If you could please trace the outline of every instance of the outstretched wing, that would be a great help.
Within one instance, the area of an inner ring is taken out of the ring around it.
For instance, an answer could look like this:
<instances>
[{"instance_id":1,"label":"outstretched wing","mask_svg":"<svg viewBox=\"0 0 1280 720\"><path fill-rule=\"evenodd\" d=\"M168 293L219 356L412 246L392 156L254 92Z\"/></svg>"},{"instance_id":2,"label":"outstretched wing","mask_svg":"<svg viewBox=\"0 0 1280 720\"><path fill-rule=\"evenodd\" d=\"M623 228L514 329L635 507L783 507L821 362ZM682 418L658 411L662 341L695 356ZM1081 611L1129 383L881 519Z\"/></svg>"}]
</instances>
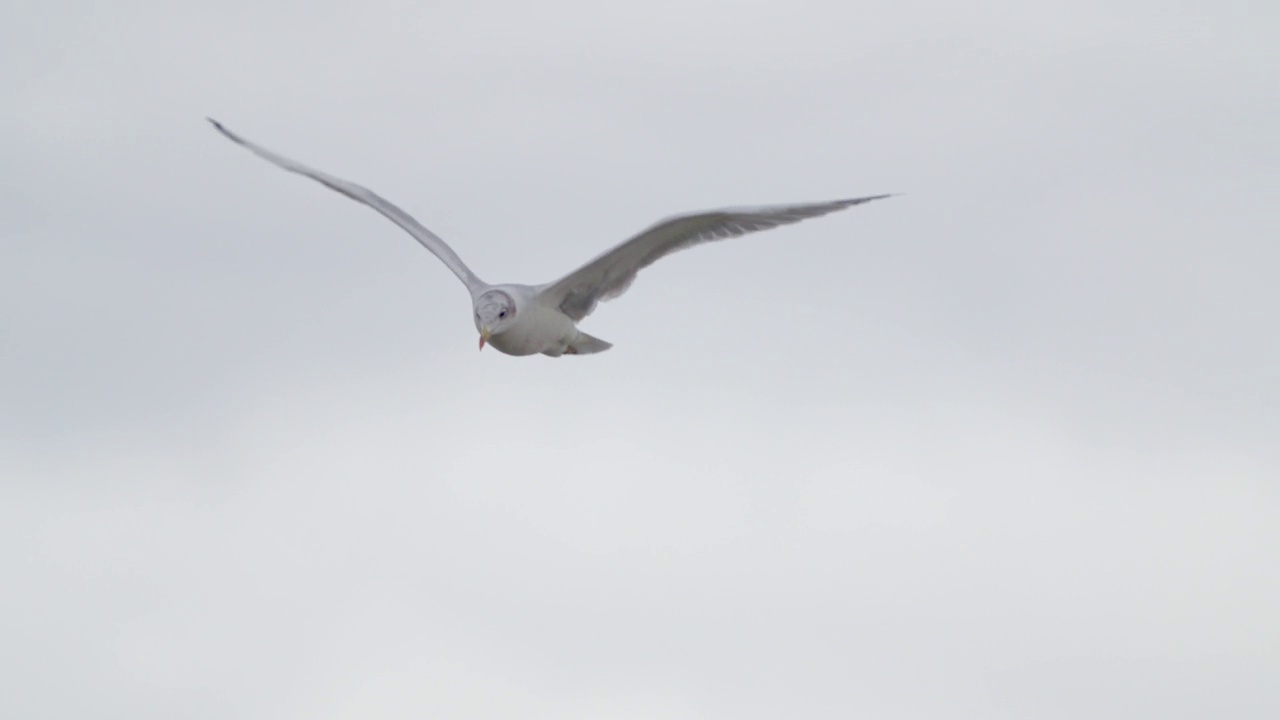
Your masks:
<instances>
[{"instance_id":1,"label":"outstretched wing","mask_svg":"<svg viewBox=\"0 0 1280 720\"><path fill-rule=\"evenodd\" d=\"M428 250L438 257L467 287L473 293L486 286L442 239L430 231L401 209L364 187L329 175L277 154L237 135L212 118L207 118L213 127L226 137L272 163L284 169L310 178L341 194L372 208L395 223L411 235Z\"/></svg>"},{"instance_id":2,"label":"outstretched wing","mask_svg":"<svg viewBox=\"0 0 1280 720\"><path fill-rule=\"evenodd\" d=\"M892 196L884 194L873 196L811 204L781 205L744 208L729 208L675 216L664 219L561 279L539 288L539 297L577 321L590 314L598 302L614 298L626 291L640 270L669 254L707 242L739 236L817 217L856 205Z\"/></svg>"}]
</instances>

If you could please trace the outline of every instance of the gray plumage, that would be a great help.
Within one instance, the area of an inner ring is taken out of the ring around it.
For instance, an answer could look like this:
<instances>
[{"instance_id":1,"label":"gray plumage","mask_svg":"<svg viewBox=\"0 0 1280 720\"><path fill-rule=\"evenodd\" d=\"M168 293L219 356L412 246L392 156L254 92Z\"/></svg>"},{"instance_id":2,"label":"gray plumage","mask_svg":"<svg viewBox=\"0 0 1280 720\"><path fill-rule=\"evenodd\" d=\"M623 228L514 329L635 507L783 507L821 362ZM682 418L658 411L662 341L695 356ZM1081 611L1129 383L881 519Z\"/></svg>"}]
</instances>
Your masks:
<instances>
[{"instance_id":1,"label":"gray plumage","mask_svg":"<svg viewBox=\"0 0 1280 720\"><path fill-rule=\"evenodd\" d=\"M250 142L210 118L210 123L224 136L283 169L306 176L358 202L367 205L397 224L437 257L463 282L472 297L476 328L481 333L480 348L488 343L508 355L590 354L608 349L612 345L580 331L575 324L589 315L600 302L620 296L629 288L639 271L669 254L705 243L778 227L887 197L891 194L815 203L718 209L672 216L662 220L602 254L561 279L538 286L513 284L491 285L481 280L443 240L426 228L407 213L369 189L306 166Z\"/></svg>"}]
</instances>

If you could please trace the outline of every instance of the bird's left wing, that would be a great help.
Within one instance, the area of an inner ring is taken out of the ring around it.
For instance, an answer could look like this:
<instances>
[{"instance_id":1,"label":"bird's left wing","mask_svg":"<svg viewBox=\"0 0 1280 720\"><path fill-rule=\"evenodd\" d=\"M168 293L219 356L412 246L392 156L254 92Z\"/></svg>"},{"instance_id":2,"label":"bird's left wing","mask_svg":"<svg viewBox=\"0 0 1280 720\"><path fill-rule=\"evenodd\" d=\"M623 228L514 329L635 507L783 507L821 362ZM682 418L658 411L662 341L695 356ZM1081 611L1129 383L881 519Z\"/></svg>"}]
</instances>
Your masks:
<instances>
[{"instance_id":1,"label":"bird's left wing","mask_svg":"<svg viewBox=\"0 0 1280 720\"><path fill-rule=\"evenodd\" d=\"M592 312L598 302L619 296L627 290L640 270L669 254L707 242L739 236L817 217L856 205L892 196L884 194L819 203L721 209L674 216L664 219L601 255L567 276L539 288L539 299L558 308L576 322Z\"/></svg>"},{"instance_id":2,"label":"bird's left wing","mask_svg":"<svg viewBox=\"0 0 1280 720\"><path fill-rule=\"evenodd\" d=\"M312 179L341 194L372 208L395 223L415 238L418 242L435 255L464 283L473 295L486 286L442 239L423 226L406 212L363 186L324 173L273 152L241 137L211 118L207 118L216 130L229 139L279 167Z\"/></svg>"}]
</instances>

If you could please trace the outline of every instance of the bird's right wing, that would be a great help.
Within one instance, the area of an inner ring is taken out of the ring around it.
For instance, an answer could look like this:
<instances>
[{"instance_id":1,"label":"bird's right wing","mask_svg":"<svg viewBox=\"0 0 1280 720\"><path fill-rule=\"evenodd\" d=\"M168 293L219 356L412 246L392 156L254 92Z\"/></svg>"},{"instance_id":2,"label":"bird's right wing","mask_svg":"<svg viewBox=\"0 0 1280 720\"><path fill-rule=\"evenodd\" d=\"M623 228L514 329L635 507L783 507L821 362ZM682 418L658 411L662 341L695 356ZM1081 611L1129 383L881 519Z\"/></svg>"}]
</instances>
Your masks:
<instances>
[{"instance_id":1,"label":"bird's right wing","mask_svg":"<svg viewBox=\"0 0 1280 720\"><path fill-rule=\"evenodd\" d=\"M559 280L539 288L539 297L577 322L590 314L598 302L617 297L627 290L640 270L669 254L707 242L735 237L798 222L875 200L891 197L890 193L872 196L818 203L722 209L674 216L662 220Z\"/></svg>"},{"instance_id":2,"label":"bird's right wing","mask_svg":"<svg viewBox=\"0 0 1280 720\"><path fill-rule=\"evenodd\" d=\"M467 287L473 294L486 286L442 239L430 231L401 209L364 187L329 175L277 154L245 139L232 132L215 120L208 118L209 122L224 136L270 162L284 169L310 178L341 194L372 208L395 223L411 235L428 250L438 257Z\"/></svg>"}]
</instances>

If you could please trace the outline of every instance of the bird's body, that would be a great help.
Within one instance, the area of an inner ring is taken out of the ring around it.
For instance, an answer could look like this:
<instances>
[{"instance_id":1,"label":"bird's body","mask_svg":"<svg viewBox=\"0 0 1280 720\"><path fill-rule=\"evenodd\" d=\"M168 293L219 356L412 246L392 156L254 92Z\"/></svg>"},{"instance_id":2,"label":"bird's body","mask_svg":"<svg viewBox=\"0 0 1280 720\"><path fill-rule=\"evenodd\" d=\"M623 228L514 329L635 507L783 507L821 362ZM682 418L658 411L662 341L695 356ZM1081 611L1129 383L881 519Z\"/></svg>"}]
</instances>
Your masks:
<instances>
[{"instance_id":1,"label":"bird's body","mask_svg":"<svg viewBox=\"0 0 1280 720\"><path fill-rule=\"evenodd\" d=\"M538 292L539 288L525 285L506 284L492 287L492 291L501 292L513 300L517 322L513 323L502 332L490 334L485 342L501 352L515 356L542 354L555 357L565 354L587 354L608 349L609 344L581 332L570 318L557 308L542 301ZM477 314L476 327L478 332L484 333L484 325Z\"/></svg>"},{"instance_id":2,"label":"bird's body","mask_svg":"<svg viewBox=\"0 0 1280 720\"><path fill-rule=\"evenodd\" d=\"M566 354L592 354L609 349L611 344L582 332L576 324L592 312L599 301L611 299L625 292L639 271L668 254L706 242L728 238L796 222L889 196L885 194L831 202L713 210L668 217L558 280L543 285L487 284L474 274L444 241L402 210L366 188L315 170L247 141L211 119L213 126L223 135L283 169L301 174L377 211L403 228L458 276L471 295L481 350L487 343L510 356L541 354L556 357Z\"/></svg>"}]
</instances>

